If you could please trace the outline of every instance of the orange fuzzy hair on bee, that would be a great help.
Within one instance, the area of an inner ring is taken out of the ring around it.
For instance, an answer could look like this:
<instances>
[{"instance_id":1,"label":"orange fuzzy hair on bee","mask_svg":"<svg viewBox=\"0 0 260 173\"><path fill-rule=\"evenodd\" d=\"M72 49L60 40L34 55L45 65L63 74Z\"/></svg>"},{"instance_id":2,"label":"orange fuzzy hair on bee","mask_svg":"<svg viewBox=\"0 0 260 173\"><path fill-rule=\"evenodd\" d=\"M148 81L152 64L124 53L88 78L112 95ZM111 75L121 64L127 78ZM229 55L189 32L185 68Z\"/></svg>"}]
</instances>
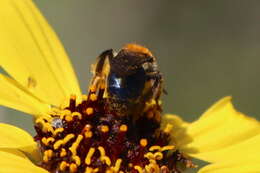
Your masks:
<instances>
[{"instance_id":1,"label":"orange fuzzy hair on bee","mask_svg":"<svg viewBox=\"0 0 260 173\"><path fill-rule=\"evenodd\" d=\"M132 52L133 52L139 53L146 54L151 57L153 57L152 53L149 51L150 50L140 45L135 44L131 43L132 44L128 44L123 47L123 49L128 50Z\"/></svg>"}]
</instances>

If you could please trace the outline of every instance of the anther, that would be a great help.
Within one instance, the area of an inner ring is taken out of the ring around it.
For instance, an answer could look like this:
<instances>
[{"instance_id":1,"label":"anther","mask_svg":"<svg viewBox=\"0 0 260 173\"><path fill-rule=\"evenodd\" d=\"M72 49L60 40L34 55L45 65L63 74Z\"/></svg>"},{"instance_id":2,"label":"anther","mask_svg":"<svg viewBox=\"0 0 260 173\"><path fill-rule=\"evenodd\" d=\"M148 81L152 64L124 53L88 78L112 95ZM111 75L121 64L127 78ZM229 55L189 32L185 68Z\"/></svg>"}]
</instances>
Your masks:
<instances>
[{"instance_id":1,"label":"anther","mask_svg":"<svg viewBox=\"0 0 260 173\"><path fill-rule=\"evenodd\" d=\"M159 150L157 151L161 151L161 147L157 145L153 145L155 146L151 146L149 149L149 151L153 152L154 151Z\"/></svg>"},{"instance_id":2,"label":"anther","mask_svg":"<svg viewBox=\"0 0 260 173\"><path fill-rule=\"evenodd\" d=\"M65 171L68 165L66 161L62 161L59 167L59 168L61 171Z\"/></svg>"},{"instance_id":3,"label":"anther","mask_svg":"<svg viewBox=\"0 0 260 173\"><path fill-rule=\"evenodd\" d=\"M119 130L122 132L126 132L128 129L127 125L124 124L120 126Z\"/></svg>"},{"instance_id":4,"label":"anther","mask_svg":"<svg viewBox=\"0 0 260 173\"><path fill-rule=\"evenodd\" d=\"M133 167L135 168L134 169L138 171L138 173L143 173L143 171L142 167L141 167L137 165Z\"/></svg>"},{"instance_id":5,"label":"anther","mask_svg":"<svg viewBox=\"0 0 260 173\"><path fill-rule=\"evenodd\" d=\"M94 109L91 107L90 107L86 109L86 114L88 115L92 115L94 113Z\"/></svg>"},{"instance_id":6,"label":"anther","mask_svg":"<svg viewBox=\"0 0 260 173\"><path fill-rule=\"evenodd\" d=\"M109 167L111 165L111 161L109 157L107 157L105 153L105 149L101 146L99 146L98 149L100 153L100 159L103 163L104 161Z\"/></svg>"},{"instance_id":7,"label":"anther","mask_svg":"<svg viewBox=\"0 0 260 173\"><path fill-rule=\"evenodd\" d=\"M144 138L140 140L140 144L142 147L146 147L148 143L147 139L144 139Z\"/></svg>"},{"instance_id":8,"label":"anther","mask_svg":"<svg viewBox=\"0 0 260 173\"><path fill-rule=\"evenodd\" d=\"M71 115L73 116L71 117L78 117L78 119L82 119L82 117L81 113L77 112L73 112Z\"/></svg>"},{"instance_id":9,"label":"anther","mask_svg":"<svg viewBox=\"0 0 260 173\"><path fill-rule=\"evenodd\" d=\"M95 148L91 147L89 150L85 159L85 163L88 165L92 164L91 163L91 158L93 155L95 151Z\"/></svg>"},{"instance_id":10,"label":"anther","mask_svg":"<svg viewBox=\"0 0 260 173\"><path fill-rule=\"evenodd\" d=\"M64 131L64 128L57 128L56 130L55 128L53 135L55 136L59 133L60 133Z\"/></svg>"},{"instance_id":11,"label":"anther","mask_svg":"<svg viewBox=\"0 0 260 173\"><path fill-rule=\"evenodd\" d=\"M171 150L175 149L175 146L171 145L166 146L162 147L161 152L162 150L162 152L167 150Z\"/></svg>"},{"instance_id":12,"label":"anther","mask_svg":"<svg viewBox=\"0 0 260 173\"><path fill-rule=\"evenodd\" d=\"M71 163L73 164L70 164L69 169L70 167L70 173L74 173L77 172L77 165L75 163Z\"/></svg>"},{"instance_id":13,"label":"anther","mask_svg":"<svg viewBox=\"0 0 260 173\"><path fill-rule=\"evenodd\" d=\"M53 151L51 150L46 150L45 152L44 150L43 160L44 162L48 162L51 158L53 155Z\"/></svg>"},{"instance_id":14,"label":"anther","mask_svg":"<svg viewBox=\"0 0 260 173\"><path fill-rule=\"evenodd\" d=\"M78 135L76 140L69 149L71 151L73 155L76 155L77 154L77 150L76 152L78 146L83 138L83 136L82 135Z\"/></svg>"},{"instance_id":15,"label":"anther","mask_svg":"<svg viewBox=\"0 0 260 173\"><path fill-rule=\"evenodd\" d=\"M163 159L163 154L161 152L157 152L154 154L154 158L157 160L159 160Z\"/></svg>"},{"instance_id":16,"label":"anther","mask_svg":"<svg viewBox=\"0 0 260 173\"><path fill-rule=\"evenodd\" d=\"M60 157L63 157L67 155L67 153L65 149L63 148L62 148L60 153Z\"/></svg>"},{"instance_id":17,"label":"anther","mask_svg":"<svg viewBox=\"0 0 260 173\"><path fill-rule=\"evenodd\" d=\"M115 172L118 172L120 168L122 161L122 159L117 159L115 165L113 169Z\"/></svg>"},{"instance_id":18,"label":"anther","mask_svg":"<svg viewBox=\"0 0 260 173\"><path fill-rule=\"evenodd\" d=\"M101 125L100 130L102 131L100 132L107 133L109 131L109 127L106 125Z\"/></svg>"},{"instance_id":19,"label":"anther","mask_svg":"<svg viewBox=\"0 0 260 173\"><path fill-rule=\"evenodd\" d=\"M53 147L55 150L59 148L60 146L65 144L73 138L76 136L73 134L69 134L63 139L59 140L54 143Z\"/></svg>"},{"instance_id":20,"label":"anther","mask_svg":"<svg viewBox=\"0 0 260 173\"><path fill-rule=\"evenodd\" d=\"M65 118L65 119L67 122L71 122L73 119L74 118L70 115L66 115Z\"/></svg>"},{"instance_id":21,"label":"anther","mask_svg":"<svg viewBox=\"0 0 260 173\"><path fill-rule=\"evenodd\" d=\"M72 158L75 162L78 167L81 163L81 160L79 156L74 155L73 157L72 155Z\"/></svg>"},{"instance_id":22,"label":"anther","mask_svg":"<svg viewBox=\"0 0 260 173\"><path fill-rule=\"evenodd\" d=\"M85 169L85 173L95 173L99 171L99 168L97 168L93 169L92 167L88 167Z\"/></svg>"},{"instance_id":23,"label":"anther","mask_svg":"<svg viewBox=\"0 0 260 173\"><path fill-rule=\"evenodd\" d=\"M92 101L96 101L97 99L97 95L95 94L90 94L90 100Z\"/></svg>"},{"instance_id":24,"label":"anther","mask_svg":"<svg viewBox=\"0 0 260 173\"><path fill-rule=\"evenodd\" d=\"M99 146L98 149L100 153L101 156L105 156L106 154L105 153L105 149L101 146Z\"/></svg>"},{"instance_id":25,"label":"anther","mask_svg":"<svg viewBox=\"0 0 260 173\"><path fill-rule=\"evenodd\" d=\"M91 138L93 135L94 134L90 131L86 131L84 134L85 138Z\"/></svg>"}]
</instances>

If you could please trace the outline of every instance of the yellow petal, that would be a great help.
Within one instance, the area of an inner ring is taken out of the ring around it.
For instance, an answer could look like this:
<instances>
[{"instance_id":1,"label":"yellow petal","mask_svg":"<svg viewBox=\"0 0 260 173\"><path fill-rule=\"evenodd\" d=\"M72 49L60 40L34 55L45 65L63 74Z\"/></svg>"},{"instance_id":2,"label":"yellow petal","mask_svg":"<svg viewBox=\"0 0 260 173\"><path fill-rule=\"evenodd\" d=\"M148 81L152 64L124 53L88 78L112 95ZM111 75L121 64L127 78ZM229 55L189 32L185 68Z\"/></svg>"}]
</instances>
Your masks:
<instances>
[{"instance_id":1,"label":"yellow petal","mask_svg":"<svg viewBox=\"0 0 260 173\"><path fill-rule=\"evenodd\" d=\"M56 35L35 6L31 0L5 0L0 2L0 18L1 22L0 27L0 64L12 77L38 97L47 103L59 106L64 100L72 94L80 95L80 91L76 77L66 54Z\"/></svg>"},{"instance_id":2,"label":"yellow petal","mask_svg":"<svg viewBox=\"0 0 260 173\"><path fill-rule=\"evenodd\" d=\"M15 109L19 110L26 113L31 114L35 116L41 115L45 113L50 109L49 105L42 102L37 98L26 90L23 86L20 85L15 81L4 75L0 74L0 105L2 105Z\"/></svg>"},{"instance_id":3,"label":"yellow petal","mask_svg":"<svg viewBox=\"0 0 260 173\"><path fill-rule=\"evenodd\" d=\"M20 157L24 154L18 152L17 150L14 154L14 152L9 152L1 150L0 151L0 173L48 173L48 171L36 166L25 157L26 156Z\"/></svg>"},{"instance_id":4,"label":"yellow petal","mask_svg":"<svg viewBox=\"0 0 260 173\"><path fill-rule=\"evenodd\" d=\"M196 121L190 124L186 123L187 124L181 126L176 123L174 125L179 127L181 130L181 135L175 135L175 139L178 143L178 147L185 153L189 154L191 156L210 162L218 162L231 159L236 160L240 159L241 157L245 158L249 155L255 152L258 156L260 154L260 150L258 149L260 144L260 126L259 122L240 113L235 110L231 102L231 97L225 97L219 101L214 105L206 112ZM251 160L254 158L250 158Z\"/></svg>"},{"instance_id":5,"label":"yellow petal","mask_svg":"<svg viewBox=\"0 0 260 173\"><path fill-rule=\"evenodd\" d=\"M31 136L30 134L29 134L25 131L21 129L11 125L0 123L0 138L1 140L0 145L0 149L7 148L12 149L16 149L26 153L29 156L34 160L39 160L39 158L40 158L38 149L37 144Z\"/></svg>"},{"instance_id":6,"label":"yellow petal","mask_svg":"<svg viewBox=\"0 0 260 173\"><path fill-rule=\"evenodd\" d=\"M254 162L254 161L252 162L235 162L219 163L211 164L206 166L201 169L200 169L198 173L259 173L260 171L260 166L259 162Z\"/></svg>"}]
</instances>

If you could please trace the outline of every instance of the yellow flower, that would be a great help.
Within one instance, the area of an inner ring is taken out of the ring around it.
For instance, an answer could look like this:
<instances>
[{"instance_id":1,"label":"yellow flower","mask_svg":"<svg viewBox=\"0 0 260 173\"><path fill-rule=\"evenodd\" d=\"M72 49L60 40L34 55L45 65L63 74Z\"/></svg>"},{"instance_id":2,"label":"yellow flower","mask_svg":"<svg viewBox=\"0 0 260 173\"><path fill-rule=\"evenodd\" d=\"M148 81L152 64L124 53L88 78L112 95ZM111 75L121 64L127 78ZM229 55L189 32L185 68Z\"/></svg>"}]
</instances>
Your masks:
<instances>
[{"instance_id":1,"label":"yellow flower","mask_svg":"<svg viewBox=\"0 0 260 173\"><path fill-rule=\"evenodd\" d=\"M45 173L57 171L56 166L59 171L82 172L90 173L98 171L97 167L81 167L82 163L90 165L92 161L91 157L97 157L111 168L108 172L119 172L122 159L106 157L106 149L100 146L96 148L90 147L89 151L84 151L85 148L79 145L83 138L91 138L94 134L89 130L92 126L85 126L82 132L76 137L72 130L78 130L77 126L70 126L71 132L62 137L57 136L67 129L61 120L66 121L68 126L75 118L81 126L82 113L74 111L63 110L57 108L64 108L64 101L69 100L69 110L74 110L76 98L79 104L86 101L86 96L82 95L76 78L70 63L64 50L57 37L48 24L34 5L31 0L2 0L0 8L0 19L1 23L0 32L0 65L9 75L0 74L0 104L32 115L36 118L35 122L37 133L35 140L39 141L40 147L28 133L16 127L1 123L0 128L0 173ZM185 122L176 115L162 115L161 131L164 135L170 134L171 143L163 148L153 146L157 153L147 152L146 156L152 164L144 169L146 170L153 169L156 173L156 158L164 157L163 150L174 150L187 166L193 166L182 154L203 160L211 163L198 171L202 173L236 173L243 173L260 172L259 156L260 152L260 126L259 122L236 111L233 107L230 97L225 97L212 106L197 120L191 123ZM102 139L107 139L105 136L110 126L102 125L97 128L104 136L100 136L100 144ZM101 108L95 105L91 107L84 107L84 114L91 116L95 110L93 108ZM122 124L114 129L122 135L128 130L126 125ZM147 146L147 139L140 139L140 145L137 153L143 150L139 149ZM143 172L142 166L130 164L138 172ZM94 104L98 96L89 94L89 98ZM85 160L81 160L80 154L87 154ZM62 160L66 155L70 155L71 160ZM109 139L106 141L119 142L119 138L115 139ZM119 143L115 143L115 149L118 149ZM98 155L94 156L95 150L99 151ZM54 137L44 137L48 134ZM84 146L89 145L85 140ZM51 117L54 113L56 118ZM50 160L53 165L48 164Z\"/></svg>"}]
</instances>

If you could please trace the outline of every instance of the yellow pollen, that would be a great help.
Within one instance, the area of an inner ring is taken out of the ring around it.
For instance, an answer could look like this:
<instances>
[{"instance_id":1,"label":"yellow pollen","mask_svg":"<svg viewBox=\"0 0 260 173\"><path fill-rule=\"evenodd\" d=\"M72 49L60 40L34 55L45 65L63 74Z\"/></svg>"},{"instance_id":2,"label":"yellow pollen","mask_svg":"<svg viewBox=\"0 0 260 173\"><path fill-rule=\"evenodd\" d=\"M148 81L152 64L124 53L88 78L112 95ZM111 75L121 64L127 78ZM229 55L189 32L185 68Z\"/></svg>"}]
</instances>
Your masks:
<instances>
[{"instance_id":1,"label":"yellow pollen","mask_svg":"<svg viewBox=\"0 0 260 173\"><path fill-rule=\"evenodd\" d=\"M45 138L44 136L41 140L42 143L47 146L48 144L46 136Z\"/></svg>"},{"instance_id":2,"label":"yellow pollen","mask_svg":"<svg viewBox=\"0 0 260 173\"><path fill-rule=\"evenodd\" d=\"M76 156L72 156L72 158L75 162L78 167L81 163L81 161L80 157L75 155Z\"/></svg>"},{"instance_id":3,"label":"yellow pollen","mask_svg":"<svg viewBox=\"0 0 260 173\"><path fill-rule=\"evenodd\" d=\"M154 154L150 152L149 152L145 154L144 157L150 159L154 159Z\"/></svg>"},{"instance_id":4,"label":"yellow pollen","mask_svg":"<svg viewBox=\"0 0 260 173\"><path fill-rule=\"evenodd\" d=\"M62 161L59 167L59 168L61 171L65 171L65 170L68 165L66 161Z\"/></svg>"},{"instance_id":5,"label":"yellow pollen","mask_svg":"<svg viewBox=\"0 0 260 173\"><path fill-rule=\"evenodd\" d=\"M45 162L48 162L51 158L53 155L53 151L51 150L48 150L44 151L43 155L44 153L43 158L44 163Z\"/></svg>"},{"instance_id":6,"label":"yellow pollen","mask_svg":"<svg viewBox=\"0 0 260 173\"><path fill-rule=\"evenodd\" d=\"M146 147L148 143L147 139L144 139L144 138L140 140L140 144L142 147Z\"/></svg>"},{"instance_id":7,"label":"yellow pollen","mask_svg":"<svg viewBox=\"0 0 260 173\"><path fill-rule=\"evenodd\" d=\"M122 132L126 132L128 129L127 125L123 124L124 125L121 125L119 130Z\"/></svg>"},{"instance_id":8,"label":"yellow pollen","mask_svg":"<svg viewBox=\"0 0 260 173\"><path fill-rule=\"evenodd\" d=\"M105 153L105 149L101 146L99 146L98 149L100 153L101 156L105 156L106 154Z\"/></svg>"},{"instance_id":9,"label":"yellow pollen","mask_svg":"<svg viewBox=\"0 0 260 173\"><path fill-rule=\"evenodd\" d=\"M171 124L167 124L163 131L165 131L163 132L169 134L173 127L173 125Z\"/></svg>"},{"instance_id":10,"label":"yellow pollen","mask_svg":"<svg viewBox=\"0 0 260 173\"><path fill-rule=\"evenodd\" d=\"M95 148L91 147L89 150L85 159L85 163L88 165L92 164L91 163L91 158L93 155L95 151Z\"/></svg>"},{"instance_id":11,"label":"yellow pollen","mask_svg":"<svg viewBox=\"0 0 260 173\"><path fill-rule=\"evenodd\" d=\"M59 133L63 132L64 130L64 128L59 128L55 129L55 130L53 134L55 136Z\"/></svg>"},{"instance_id":12,"label":"yellow pollen","mask_svg":"<svg viewBox=\"0 0 260 173\"><path fill-rule=\"evenodd\" d=\"M171 145L166 146L162 147L161 152L162 150L162 152L167 150L171 150L175 149L175 146Z\"/></svg>"},{"instance_id":13,"label":"yellow pollen","mask_svg":"<svg viewBox=\"0 0 260 173\"><path fill-rule=\"evenodd\" d=\"M94 109L91 107L90 107L86 109L86 114L89 115L93 114L94 113Z\"/></svg>"},{"instance_id":14,"label":"yellow pollen","mask_svg":"<svg viewBox=\"0 0 260 173\"><path fill-rule=\"evenodd\" d=\"M93 86L90 86L90 91L92 92L96 92L96 88L95 85L91 85Z\"/></svg>"},{"instance_id":15,"label":"yellow pollen","mask_svg":"<svg viewBox=\"0 0 260 173\"><path fill-rule=\"evenodd\" d=\"M90 94L90 100L92 101L96 101L97 99L97 95L95 94Z\"/></svg>"},{"instance_id":16,"label":"yellow pollen","mask_svg":"<svg viewBox=\"0 0 260 173\"><path fill-rule=\"evenodd\" d=\"M111 161L109 157L107 156L101 156L100 159L103 163L104 161L109 167L111 165Z\"/></svg>"},{"instance_id":17,"label":"yellow pollen","mask_svg":"<svg viewBox=\"0 0 260 173\"><path fill-rule=\"evenodd\" d=\"M117 159L115 164L114 171L117 172L119 171L122 161L122 159Z\"/></svg>"},{"instance_id":18,"label":"yellow pollen","mask_svg":"<svg viewBox=\"0 0 260 173\"><path fill-rule=\"evenodd\" d=\"M99 168L96 168L94 169L90 167L88 167L85 169L85 173L95 173L99 171Z\"/></svg>"},{"instance_id":19,"label":"yellow pollen","mask_svg":"<svg viewBox=\"0 0 260 173\"><path fill-rule=\"evenodd\" d=\"M134 169L138 171L138 173L143 173L143 171L142 167L141 167L137 165L133 167L135 168Z\"/></svg>"},{"instance_id":20,"label":"yellow pollen","mask_svg":"<svg viewBox=\"0 0 260 173\"><path fill-rule=\"evenodd\" d=\"M76 152L78 146L83 138L83 136L82 135L78 135L76 140L69 149L71 151L73 155L76 155L77 154L77 150Z\"/></svg>"},{"instance_id":21,"label":"yellow pollen","mask_svg":"<svg viewBox=\"0 0 260 173\"><path fill-rule=\"evenodd\" d=\"M93 135L94 134L90 131L86 131L84 134L85 137L87 138L91 138Z\"/></svg>"},{"instance_id":22,"label":"yellow pollen","mask_svg":"<svg viewBox=\"0 0 260 173\"><path fill-rule=\"evenodd\" d=\"M107 157L105 153L105 149L101 146L99 146L98 149L100 153L100 159L103 163L104 161L109 167L111 165L111 161L109 157Z\"/></svg>"},{"instance_id":23,"label":"yellow pollen","mask_svg":"<svg viewBox=\"0 0 260 173\"><path fill-rule=\"evenodd\" d=\"M82 119L82 117L81 113L77 112L73 112L72 115L72 117L78 117L78 119Z\"/></svg>"},{"instance_id":24,"label":"yellow pollen","mask_svg":"<svg viewBox=\"0 0 260 173\"><path fill-rule=\"evenodd\" d=\"M150 164L145 166L146 173L147 172L152 172L159 173L160 172L159 167L156 163L150 163Z\"/></svg>"},{"instance_id":25,"label":"yellow pollen","mask_svg":"<svg viewBox=\"0 0 260 173\"><path fill-rule=\"evenodd\" d=\"M159 160L163 159L163 154L161 152L157 152L154 154L154 158L157 160Z\"/></svg>"},{"instance_id":26,"label":"yellow pollen","mask_svg":"<svg viewBox=\"0 0 260 173\"><path fill-rule=\"evenodd\" d=\"M65 144L73 138L76 136L73 134L69 134L63 139L59 140L54 143L53 147L55 150L59 148L60 146Z\"/></svg>"},{"instance_id":27,"label":"yellow pollen","mask_svg":"<svg viewBox=\"0 0 260 173\"><path fill-rule=\"evenodd\" d=\"M103 125L101 126L101 130L103 133L107 133L109 131L109 127L107 125Z\"/></svg>"},{"instance_id":28,"label":"yellow pollen","mask_svg":"<svg viewBox=\"0 0 260 173\"><path fill-rule=\"evenodd\" d=\"M63 148L62 148L60 153L60 157L63 157L67 155L67 153L65 149Z\"/></svg>"},{"instance_id":29,"label":"yellow pollen","mask_svg":"<svg viewBox=\"0 0 260 173\"><path fill-rule=\"evenodd\" d=\"M149 149L149 151L152 151L150 152L154 151L159 150L160 152L161 148L162 147L155 145L153 147L152 145Z\"/></svg>"},{"instance_id":30,"label":"yellow pollen","mask_svg":"<svg viewBox=\"0 0 260 173\"><path fill-rule=\"evenodd\" d=\"M77 172L77 165L74 163L70 164L70 168L69 166L70 170L70 173L73 173Z\"/></svg>"},{"instance_id":31,"label":"yellow pollen","mask_svg":"<svg viewBox=\"0 0 260 173\"><path fill-rule=\"evenodd\" d=\"M70 115L66 115L65 118L65 119L67 122L71 122L73 119L74 118Z\"/></svg>"}]
</instances>

